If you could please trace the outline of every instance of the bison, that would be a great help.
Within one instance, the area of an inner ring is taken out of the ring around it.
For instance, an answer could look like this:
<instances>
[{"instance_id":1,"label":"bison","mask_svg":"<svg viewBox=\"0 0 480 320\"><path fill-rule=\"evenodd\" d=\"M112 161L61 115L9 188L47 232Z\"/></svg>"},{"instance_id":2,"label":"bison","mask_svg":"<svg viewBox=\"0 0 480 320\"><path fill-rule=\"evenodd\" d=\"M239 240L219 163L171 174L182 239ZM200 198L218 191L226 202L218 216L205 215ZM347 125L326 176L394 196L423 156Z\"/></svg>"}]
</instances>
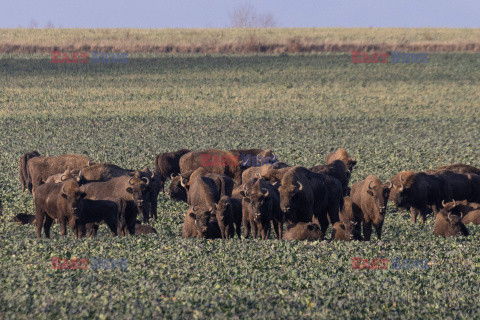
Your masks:
<instances>
[{"instance_id":1,"label":"bison","mask_svg":"<svg viewBox=\"0 0 480 320\"><path fill-rule=\"evenodd\" d=\"M352 160L344 148L339 148L339 149L335 151L328 154L326 158L326 163L327 165L332 163L336 160L341 160L345 165L349 172L352 173L353 169L357 162L355 156Z\"/></svg>"},{"instance_id":2,"label":"bison","mask_svg":"<svg viewBox=\"0 0 480 320\"><path fill-rule=\"evenodd\" d=\"M131 176L122 176L114 178L104 182L94 182L85 184L88 199L95 200L103 200L111 198L119 198L126 201L126 208L124 217L121 217L119 224L120 233L123 235L128 234L132 235L135 234L135 222L138 213L142 213L144 222L149 213L150 193L149 187L150 183L150 179L142 175L142 173L138 171Z\"/></svg>"},{"instance_id":3,"label":"bison","mask_svg":"<svg viewBox=\"0 0 480 320\"><path fill-rule=\"evenodd\" d=\"M277 238L282 240L284 215L280 208L280 196L277 188L263 178L259 177L252 180L243 185L244 190L239 193L242 195L242 212L245 239L252 232L254 238L261 237L263 240L268 239L272 222L274 226L274 231Z\"/></svg>"},{"instance_id":4,"label":"bison","mask_svg":"<svg viewBox=\"0 0 480 320\"><path fill-rule=\"evenodd\" d=\"M160 176L160 190L164 193L164 184L172 175L176 175L180 173L179 161L182 156L192 151L187 149L186 149L182 149L177 151L158 154L155 159L155 170Z\"/></svg>"},{"instance_id":5,"label":"bison","mask_svg":"<svg viewBox=\"0 0 480 320\"><path fill-rule=\"evenodd\" d=\"M42 156L37 156L29 159L26 164L26 173L25 178L27 187L30 193L34 192L35 188L42 184L52 175L61 173L67 170L78 170L91 164L91 160L87 157L83 155L69 154L54 157Z\"/></svg>"},{"instance_id":6,"label":"bison","mask_svg":"<svg viewBox=\"0 0 480 320\"><path fill-rule=\"evenodd\" d=\"M182 238L192 237L201 238L213 239L217 238L221 238L221 231L218 224L216 220L210 218L215 214L209 213L208 216L205 212L199 211L195 207L190 207L187 211L182 228Z\"/></svg>"},{"instance_id":7,"label":"bison","mask_svg":"<svg viewBox=\"0 0 480 320\"><path fill-rule=\"evenodd\" d=\"M332 229L331 240L338 240L347 241L358 240L362 240L362 239L361 235L356 227L357 222L345 221L341 222L337 222L333 225Z\"/></svg>"},{"instance_id":8,"label":"bison","mask_svg":"<svg viewBox=\"0 0 480 320\"><path fill-rule=\"evenodd\" d=\"M18 214L13 218L13 222L14 221L21 225L30 224L34 224L35 222L35 215L26 214L20 213L22 214Z\"/></svg>"},{"instance_id":9,"label":"bison","mask_svg":"<svg viewBox=\"0 0 480 320\"><path fill-rule=\"evenodd\" d=\"M283 237L284 240L298 240L302 241L306 240L310 241L323 240L323 234L319 225L314 223L300 222L294 225L290 225L287 229Z\"/></svg>"},{"instance_id":10,"label":"bison","mask_svg":"<svg viewBox=\"0 0 480 320\"><path fill-rule=\"evenodd\" d=\"M420 213L422 222L425 223L427 214L430 206L436 214L441 207L442 200L445 199L445 194L449 192L443 179L434 174L429 174L422 172L416 173L412 171L407 171L399 175L400 185L395 194L394 202L397 207L410 208L411 214L411 221L415 224L418 214Z\"/></svg>"},{"instance_id":11,"label":"bison","mask_svg":"<svg viewBox=\"0 0 480 320\"><path fill-rule=\"evenodd\" d=\"M140 224L136 224L135 227L135 234L140 234L144 235L153 233L157 233L157 231L152 227L148 225Z\"/></svg>"},{"instance_id":12,"label":"bison","mask_svg":"<svg viewBox=\"0 0 480 320\"><path fill-rule=\"evenodd\" d=\"M221 232L222 239L232 238L234 237L235 229L234 224L237 223L237 230L240 228L241 218L241 211L239 219L234 215L234 210L233 205L229 196L222 196L219 201L216 205L215 213L217 222ZM238 224L238 219L240 222Z\"/></svg>"},{"instance_id":13,"label":"bison","mask_svg":"<svg viewBox=\"0 0 480 320\"><path fill-rule=\"evenodd\" d=\"M322 235L327 231L329 221L332 225L339 220L339 212L343 207L343 189L341 184L337 179L325 174L313 172L303 167L296 167L277 169L268 168L261 175L271 181L281 181L278 188L280 195L281 209L285 214L285 218L288 224L295 224L299 222L311 222L315 218L314 222L319 223L322 229Z\"/></svg>"},{"instance_id":14,"label":"bison","mask_svg":"<svg viewBox=\"0 0 480 320\"><path fill-rule=\"evenodd\" d=\"M454 236L468 236L469 234L468 230L463 223L461 217L455 214L452 214L452 211L455 207L455 202L451 202L443 207L435 217L434 228L434 235L437 236L449 237Z\"/></svg>"},{"instance_id":15,"label":"bison","mask_svg":"<svg viewBox=\"0 0 480 320\"><path fill-rule=\"evenodd\" d=\"M378 239L381 240L382 228L386 212L389 193L392 186L391 180L387 184L383 184L382 181L373 175L370 175L363 180L352 185L351 190L351 196L352 209L356 217L361 216L362 220L363 236L364 240L369 241L371 236L372 228L372 224L375 229Z\"/></svg>"},{"instance_id":16,"label":"bison","mask_svg":"<svg viewBox=\"0 0 480 320\"><path fill-rule=\"evenodd\" d=\"M117 236L122 230L119 224L124 222L127 203L124 199L118 198L106 198L99 200L88 199L88 196L81 201L81 210L78 212L74 227L77 237L81 237L85 236L88 229L88 235L92 236L96 236L99 224L104 223L108 226L113 236Z\"/></svg>"},{"instance_id":17,"label":"bison","mask_svg":"<svg viewBox=\"0 0 480 320\"><path fill-rule=\"evenodd\" d=\"M73 229L78 217L81 201L86 195L85 188L81 189L79 184L75 180L71 179L59 184L53 183L39 185L35 191L36 195L34 199L35 207L36 232L37 238L41 238L41 230L43 225L46 238L50 238L50 228L55 218L60 223L60 231L62 236L66 236L66 228L68 223Z\"/></svg>"},{"instance_id":18,"label":"bison","mask_svg":"<svg viewBox=\"0 0 480 320\"><path fill-rule=\"evenodd\" d=\"M347 168L345 164L340 160L335 160L329 164L323 165L318 165L314 167L310 168L310 170L317 173L321 173L329 175L339 180L342 185L343 191L343 196L348 196L350 190L348 186L350 177L350 172Z\"/></svg>"},{"instance_id":19,"label":"bison","mask_svg":"<svg viewBox=\"0 0 480 320\"><path fill-rule=\"evenodd\" d=\"M348 235L352 234L354 240L363 240L361 236L361 231L362 213L357 210L353 211L352 201L350 196L346 196L344 199L344 203L343 210L341 210L339 215L340 221L344 223L342 230L346 230ZM338 237L340 238L343 236L339 235ZM350 229L352 226L353 230ZM343 226L338 226L341 228Z\"/></svg>"}]
</instances>

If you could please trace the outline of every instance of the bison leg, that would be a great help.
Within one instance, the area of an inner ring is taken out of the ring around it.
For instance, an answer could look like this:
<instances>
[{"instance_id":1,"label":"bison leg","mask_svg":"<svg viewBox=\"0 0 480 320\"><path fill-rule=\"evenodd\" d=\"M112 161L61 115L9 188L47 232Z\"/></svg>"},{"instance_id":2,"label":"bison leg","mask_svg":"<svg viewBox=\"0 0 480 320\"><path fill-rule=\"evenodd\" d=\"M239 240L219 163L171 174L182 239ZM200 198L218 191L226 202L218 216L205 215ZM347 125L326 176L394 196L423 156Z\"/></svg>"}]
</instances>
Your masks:
<instances>
[{"instance_id":1,"label":"bison leg","mask_svg":"<svg viewBox=\"0 0 480 320\"><path fill-rule=\"evenodd\" d=\"M151 199L150 209L151 214L154 219L157 219L157 205L158 193L160 192L152 192Z\"/></svg>"},{"instance_id":2,"label":"bison leg","mask_svg":"<svg viewBox=\"0 0 480 320\"><path fill-rule=\"evenodd\" d=\"M374 225L375 230L379 241L380 240L381 240L382 229L383 223L384 222L380 223L379 225Z\"/></svg>"},{"instance_id":3,"label":"bison leg","mask_svg":"<svg viewBox=\"0 0 480 320\"><path fill-rule=\"evenodd\" d=\"M67 232L67 221L68 223L67 219L69 218L61 218L60 220L59 218L60 232L62 236L65 236Z\"/></svg>"},{"instance_id":4,"label":"bison leg","mask_svg":"<svg viewBox=\"0 0 480 320\"><path fill-rule=\"evenodd\" d=\"M339 221L339 212L340 210L339 205L335 205L331 207L330 207L328 211L329 222L333 225L334 223Z\"/></svg>"},{"instance_id":5,"label":"bison leg","mask_svg":"<svg viewBox=\"0 0 480 320\"><path fill-rule=\"evenodd\" d=\"M328 218L326 214L322 214L313 221L314 223L318 223L319 224L321 228L322 234L326 234L326 232L328 228L329 223ZM316 220L318 221L315 221Z\"/></svg>"},{"instance_id":6,"label":"bison leg","mask_svg":"<svg viewBox=\"0 0 480 320\"><path fill-rule=\"evenodd\" d=\"M37 238L41 238L41 231L42 227L44 224L45 214L44 212L40 210L36 210L36 234Z\"/></svg>"},{"instance_id":7,"label":"bison leg","mask_svg":"<svg viewBox=\"0 0 480 320\"><path fill-rule=\"evenodd\" d=\"M235 224L235 230L239 239L241 239L241 221L236 221Z\"/></svg>"},{"instance_id":8,"label":"bison leg","mask_svg":"<svg viewBox=\"0 0 480 320\"><path fill-rule=\"evenodd\" d=\"M366 241L370 241L372 230L372 224L373 223L369 222L368 223L364 221L363 224L363 228L364 240Z\"/></svg>"},{"instance_id":9,"label":"bison leg","mask_svg":"<svg viewBox=\"0 0 480 320\"><path fill-rule=\"evenodd\" d=\"M412 207L410 208L411 216L411 221L412 223L416 223L417 218L419 211L416 209Z\"/></svg>"},{"instance_id":10,"label":"bison leg","mask_svg":"<svg viewBox=\"0 0 480 320\"><path fill-rule=\"evenodd\" d=\"M283 235L282 236L283 229L283 225L282 221L277 220L279 219L274 219L273 221L274 231L277 238L277 239L281 240Z\"/></svg>"},{"instance_id":11,"label":"bison leg","mask_svg":"<svg viewBox=\"0 0 480 320\"><path fill-rule=\"evenodd\" d=\"M250 221L247 219L245 213L243 216L244 238L248 238L250 234L251 228Z\"/></svg>"},{"instance_id":12,"label":"bison leg","mask_svg":"<svg viewBox=\"0 0 480 320\"><path fill-rule=\"evenodd\" d=\"M117 236L118 234L118 225L117 221L116 216L115 217L108 219L106 219L105 223L106 223L110 230L112 234L112 236ZM98 230L98 225L96 225L96 229Z\"/></svg>"},{"instance_id":13,"label":"bison leg","mask_svg":"<svg viewBox=\"0 0 480 320\"><path fill-rule=\"evenodd\" d=\"M50 238L50 229L53 223L53 218L49 217L51 216L46 215L44 218L44 219L39 220L42 221L39 223L43 223L44 227L44 230L46 238ZM44 224L43 222L44 220Z\"/></svg>"},{"instance_id":14,"label":"bison leg","mask_svg":"<svg viewBox=\"0 0 480 320\"><path fill-rule=\"evenodd\" d=\"M258 235L259 237L259 232L257 224L253 221L250 221L250 224L252 231L253 238L256 239Z\"/></svg>"}]
</instances>

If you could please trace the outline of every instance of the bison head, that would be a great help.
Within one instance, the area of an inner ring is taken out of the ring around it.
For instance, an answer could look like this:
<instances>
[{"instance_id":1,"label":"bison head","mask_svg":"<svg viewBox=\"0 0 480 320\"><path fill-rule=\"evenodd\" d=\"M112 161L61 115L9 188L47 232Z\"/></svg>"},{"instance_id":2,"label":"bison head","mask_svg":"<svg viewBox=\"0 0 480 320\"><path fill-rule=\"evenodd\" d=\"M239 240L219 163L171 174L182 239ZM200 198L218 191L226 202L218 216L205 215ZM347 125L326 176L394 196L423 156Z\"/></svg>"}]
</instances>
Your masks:
<instances>
[{"instance_id":1,"label":"bison head","mask_svg":"<svg viewBox=\"0 0 480 320\"><path fill-rule=\"evenodd\" d=\"M201 237L206 238L208 233L208 226L212 219L213 221L216 214L214 206L202 207L198 206L194 206L188 209L188 215L195 221L195 225L197 232Z\"/></svg>"},{"instance_id":2,"label":"bison head","mask_svg":"<svg viewBox=\"0 0 480 320\"><path fill-rule=\"evenodd\" d=\"M148 203L149 205L150 180L148 177L144 177L140 172L136 171L133 175L128 181L128 186L125 190L132 195L133 199L139 211L143 213L144 221L148 220L149 213L149 209Z\"/></svg>"},{"instance_id":3,"label":"bison head","mask_svg":"<svg viewBox=\"0 0 480 320\"><path fill-rule=\"evenodd\" d=\"M394 189L395 194L393 199L395 206L400 207L410 207L410 201L414 195L411 186L412 181L414 178L414 172L412 171L401 172L398 179L399 181L399 187Z\"/></svg>"},{"instance_id":4,"label":"bison head","mask_svg":"<svg viewBox=\"0 0 480 320\"><path fill-rule=\"evenodd\" d=\"M247 207L249 212L253 215L254 220L259 221L263 221L269 214L272 210L273 205L272 200L269 196L269 192L266 188L262 187L262 183L266 181L262 178L256 178L248 183L243 185L243 190L239 193L242 195L244 203Z\"/></svg>"},{"instance_id":5,"label":"bison head","mask_svg":"<svg viewBox=\"0 0 480 320\"><path fill-rule=\"evenodd\" d=\"M187 191L184 185L186 186L188 182L188 180L180 175L175 176L171 175L171 182L167 191L167 196L171 199L177 201L182 201L187 202Z\"/></svg>"},{"instance_id":6,"label":"bison head","mask_svg":"<svg viewBox=\"0 0 480 320\"><path fill-rule=\"evenodd\" d=\"M455 236L462 236L460 235L468 236L469 234L468 230L463 223L461 216L454 213L458 203L454 201L446 204L443 201L444 208L442 208L435 218L434 231L435 235L441 235L446 237Z\"/></svg>"},{"instance_id":7,"label":"bison head","mask_svg":"<svg viewBox=\"0 0 480 320\"><path fill-rule=\"evenodd\" d=\"M374 180L371 180L368 185L367 195L373 197L375 205L375 209L376 213L382 215L380 216L385 216L390 190L392 183L388 180L387 184L373 185Z\"/></svg>"},{"instance_id":8,"label":"bison head","mask_svg":"<svg viewBox=\"0 0 480 320\"><path fill-rule=\"evenodd\" d=\"M304 201L303 190L304 186L298 181L292 182L294 183L283 184L279 186L278 190L280 194L280 205L281 209L285 214L285 219L292 223L296 223L296 214L301 208L302 204Z\"/></svg>"},{"instance_id":9,"label":"bison head","mask_svg":"<svg viewBox=\"0 0 480 320\"><path fill-rule=\"evenodd\" d=\"M84 186L80 187L80 186L74 179L70 179L62 183L61 194L62 197L67 200L69 210L72 214L76 215L78 214L81 200L86 196L85 190Z\"/></svg>"}]
</instances>

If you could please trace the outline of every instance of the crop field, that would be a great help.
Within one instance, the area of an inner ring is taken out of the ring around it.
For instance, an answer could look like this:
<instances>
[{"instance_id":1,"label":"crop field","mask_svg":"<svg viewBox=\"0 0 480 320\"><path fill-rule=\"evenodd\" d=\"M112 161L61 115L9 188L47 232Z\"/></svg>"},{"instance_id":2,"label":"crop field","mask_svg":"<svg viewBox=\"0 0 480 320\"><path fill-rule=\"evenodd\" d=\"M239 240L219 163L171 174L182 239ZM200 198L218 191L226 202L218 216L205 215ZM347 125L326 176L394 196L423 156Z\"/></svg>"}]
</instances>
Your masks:
<instances>
[{"instance_id":1,"label":"crop field","mask_svg":"<svg viewBox=\"0 0 480 320\"><path fill-rule=\"evenodd\" d=\"M401 170L422 170L458 162L480 166L480 53L430 53L428 63L406 64L352 64L349 52L323 54L191 55L131 54L126 64L52 64L48 54L0 54L0 195L4 208L0 221L0 318L11 319L180 319L246 319L250 318L301 319L353 318L358 319L443 319L478 318L480 313L480 257L478 250L480 231L477 226L469 225L470 236L465 238L438 238L433 235L433 219L430 215L426 224L411 224L409 215L389 205L381 242L373 234L371 242L335 242L327 240L314 242L242 239L218 240L181 239L181 227L188 204L172 201L161 192L158 201L159 218L150 222L159 234L145 236L111 237L104 225L96 238L74 239L71 229L63 239L56 224L53 228L51 239L36 239L33 225L18 226L11 218L18 213L35 213L31 194L21 192L18 176L18 158L26 152L37 150L43 155L84 154L95 160L111 162L126 168L153 167L155 154L184 148L197 149L272 148L283 162L309 167L324 162L326 154L342 146L359 161L352 175L351 184L373 173L384 181ZM60 270L52 268L52 257L92 259L128 259L127 269L92 269ZM368 259L428 259L427 269L352 269L353 257Z\"/></svg>"}]
</instances>

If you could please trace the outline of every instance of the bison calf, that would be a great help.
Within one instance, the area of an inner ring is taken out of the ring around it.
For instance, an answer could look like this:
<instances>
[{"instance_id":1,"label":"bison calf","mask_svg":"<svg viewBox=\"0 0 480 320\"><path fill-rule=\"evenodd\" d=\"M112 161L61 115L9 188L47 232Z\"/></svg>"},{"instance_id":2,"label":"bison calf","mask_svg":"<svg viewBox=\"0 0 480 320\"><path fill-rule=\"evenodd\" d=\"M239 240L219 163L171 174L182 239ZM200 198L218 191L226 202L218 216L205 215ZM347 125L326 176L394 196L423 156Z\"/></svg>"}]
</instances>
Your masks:
<instances>
[{"instance_id":1,"label":"bison calf","mask_svg":"<svg viewBox=\"0 0 480 320\"><path fill-rule=\"evenodd\" d=\"M13 218L13 222L14 221L21 225L30 224L34 224L35 222L35 215L23 214L18 214Z\"/></svg>"},{"instance_id":2,"label":"bison calf","mask_svg":"<svg viewBox=\"0 0 480 320\"><path fill-rule=\"evenodd\" d=\"M140 234L144 235L153 233L157 233L155 229L152 227L148 225L140 224L136 224L135 227L135 234Z\"/></svg>"},{"instance_id":3,"label":"bison calf","mask_svg":"<svg viewBox=\"0 0 480 320\"><path fill-rule=\"evenodd\" d=\"M333 226L331 237L331 240L340 240L345 241L358 240L362 240L361 234L360 234L359 230L355 227L358 222L345 221L343 222L336 222Z\"/></svg>"},{"instance_id":4,"label":"bison calf","mask_svg":"<svg viewBox=\"0 0 480 320\"><path fill-rule=\"evenodd\" d=\"M314 223L308 223L300 222L296 224L291 226L286 230L286 231L283 237L284 240L299 240L301 241L306 240L310 241L321 240L323 239L323 235L321 229L319 225Z\"/></svg>"}]
</instances>

